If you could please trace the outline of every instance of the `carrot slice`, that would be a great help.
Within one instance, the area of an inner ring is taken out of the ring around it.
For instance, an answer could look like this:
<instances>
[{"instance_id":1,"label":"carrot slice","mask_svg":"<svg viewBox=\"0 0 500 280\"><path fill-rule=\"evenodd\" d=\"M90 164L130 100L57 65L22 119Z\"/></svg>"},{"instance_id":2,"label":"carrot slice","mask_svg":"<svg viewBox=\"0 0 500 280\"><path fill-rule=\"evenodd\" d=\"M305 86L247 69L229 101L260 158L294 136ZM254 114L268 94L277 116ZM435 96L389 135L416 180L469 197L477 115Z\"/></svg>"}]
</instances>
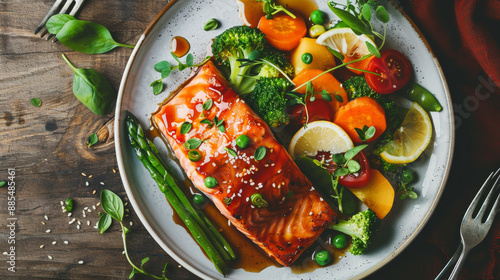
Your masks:
<instances>
[{"instance_id":1,"label":"carrot slice","mask_svg":"<svg viewBox=\"0 0 500 280\"><path fill-rule=\"evenodd\" d=\"M321 76L315 79L311 82L313 86L315 92L321 93L324 89L328 92L332 98L332 102L329 102L333 110L333 112L337 112L341 106L347 104L348 98L347 94L343 88L340 82L330 73L326 73ZM306 86L304 84L325 71L318 69L304 69L298 75L297 74L293 80L296 86L303 85L295 91L304 94L306 93ZM342 102L339 102L334 95L338 95L342 98ZM321 94L316 94L315 97L319 99L321 98Z\"/></svg>"},{"instance_id":2,"label":"carrot slice","mask_svg":"<svg viewBox=\"0 0 500 280\"><path fill-rule=\"evenodd\" d=\"M376 214L379 219L383 219L390 211L393 205L395 193L394 189L390 183L379 171L375 169L370 169L370 180L367 185L361 188L349 188L349 190L369 208L373 210Z\"/></svg>"},{"instance_id":3,"label":"carrot slice","mask_svg":"<svg viewBox=\"0 0 500 280\"><path fill-rule=\"evenodd\" d=\"M375 99L368 97L360 97L351 101L337 111L333 122L343 128L348 134L353 142L358 143L364 142L359 139L359 136L355 129L356 128L362 129L365 125L369 127L374 126L376 130L375 135L366 142L370 142L378 138L386 129L386 122L385 111Z\"/></svg>"},{"instance_id":4,"label":"carrot slice","mask_svg":"<svg viewBox=\"0 0 500 280\"><path fill-rule=\"evenodd\" d=\"M273 19L267 19L265 16L260 19L259 28L266 36L267 41L276 48L285 51L289 51L297 47L300 42L300 39L307 34L307 28L304 19L297 15L295 19L285 14L273 15Z\"/></svg>"}]
</instances>

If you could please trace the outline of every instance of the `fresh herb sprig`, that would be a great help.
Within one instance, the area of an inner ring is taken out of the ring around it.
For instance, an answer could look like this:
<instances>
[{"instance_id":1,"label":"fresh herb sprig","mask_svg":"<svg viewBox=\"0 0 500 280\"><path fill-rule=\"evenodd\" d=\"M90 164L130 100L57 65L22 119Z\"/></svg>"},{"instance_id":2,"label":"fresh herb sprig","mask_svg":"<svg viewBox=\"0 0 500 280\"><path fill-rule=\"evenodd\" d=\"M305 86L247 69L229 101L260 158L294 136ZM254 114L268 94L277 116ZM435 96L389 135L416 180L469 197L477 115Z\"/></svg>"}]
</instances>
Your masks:
<instances>
[{"instance_id":1,"label":"fresh herb sprig","mask_svg":"<svg viewBox=\"0 0 500 280\"><path fill-rule=\"evenodd\" d=\"M296 18L296 16L281 5L276 4L274 0L255 0L259 2L264 2L263 7L263 11L266 15L267 20L268 19L273 19L273 15L274 15L280 12L284 12L285 13L294 19Z\"/></svg>"},{"instance_id":2,"label":"fresh herb sprig","mask_svg":"<svg viewBox=\"0 0 500 280\"><path fill-rule=\"evenodd\" d=\"M252 59L251 55L250 58L246 59L246 58L237 59L238 62L240 62L240 68L245 67L251 67L259 65L265 65L263 64L270 66L274 68L285 78L293 85L295 85L295 84L291 78L278 66L267 60L260 57L260 55L257 55L256 57ZM259 51L254 51L251 53L257 52ZM245 77L249 77L251 76L247 76Z\"/></svg>"},{"instance_id":3,"label":"fresh herb sprig","mask_svg":"<svg viewBox=\"0 0 500 280\"><path fill-rule=\"evenodd\" d=\"M153 88L153 93L156 95L160 94L163 91L164 87L163 79L167 78L173 70L178 69L180 72L188 68L201 66L207 62L210 58L209 56L205 58L202 62L198 64L194 64L194 57L191 53L187 54L185 63L182 63L176 55L172 51L171 54L174 59L178 64L176 65L172 65L167 61L161 61L155 64L154 67L155 71L161 73L161 78L152 82L149 86Z\"/></svg>"},{"instance_id":4,"label":"fresh herb sprig","mask_svg":"<svg viewBox=\"0 0 500 280\"><path fill-rule=\"evenodd\" d=\"M355 128L356 131L360 140L364 142L365 142L370 139L374 136L376 132L376 128L373 126L368 127L367 125L364 125L362 129L359 128Z\"/></svg>"},{"instance_id":5,"label":"fresh herb sprig","mask_svg":"<svg viewBox=\"0 0 500 280\"><path fill-rule=\"evenodd\" d=\"M399 169L399 185L398 192L401 192L400 198L401 200L405 200L407 198L414 199L418 198L418 194L413 190L413 187L408 187L408 186L414 179L414 172L410 169L404 168L403 170Z\"/></svg>"},{"instance_id":6,"label":"fresh herb sprig","mask_svg":"<svg viewBox=\"0 0 500 280\"><path fill-rule=\"evenodd\" d=\"M105 213L100 216L98 223L98 229L101 234L107 230L111 224L113 219L120 223L122 231L122 235L124 251L127 260L132 267L132 271L128 278L131 279L136 273L143 274L156 279L168 280L169 279L165 276L167 263L166 263L163 270L161 276L154 275L144 270L143 265L149 260L149 256L141 260L141 264L139 267L132 262L128 253L126 241L126 236L131 230L123 225L124 210L124 206L123 202L120 197L110 190L105 189L101 191L100 200L101 205Z\"/></svg>"}]
</instances>

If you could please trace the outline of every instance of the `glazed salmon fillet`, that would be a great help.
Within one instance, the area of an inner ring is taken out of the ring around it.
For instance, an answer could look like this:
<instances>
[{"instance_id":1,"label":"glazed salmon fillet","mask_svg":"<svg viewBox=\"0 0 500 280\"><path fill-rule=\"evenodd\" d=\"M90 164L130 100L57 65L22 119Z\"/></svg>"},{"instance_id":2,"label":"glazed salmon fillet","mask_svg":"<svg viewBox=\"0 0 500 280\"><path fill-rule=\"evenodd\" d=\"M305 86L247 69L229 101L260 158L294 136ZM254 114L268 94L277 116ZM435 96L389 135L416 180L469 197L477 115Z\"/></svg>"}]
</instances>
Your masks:
<instances>
[{"instance_id":1,"label":"glazed salmon fillet","mask_svg":"<svg viewBox=\"0 0 500 280\"><path fill-rule=\"evenodd\" d=\"M153 116L153 123L161 132L171 146L186 173L196 187L210 198L221 213L240 231L253 241L272 258L284 266L290 266L305 249L311 245L328 225L335 219L336 214L315 190L309 180L304 176L285 150L276 140L267 124L252 111L249 107L230 87L213 63L209 60L199 71L174 97L163 105ZM195 162L189 159L186 141L195 144L188 147L199 152L202 158ZM236 145L236 138L241 135L247 135L250 140L248 146L243 149ZM253 204L251 197L257 193L268 203L259 207ZM265 156L257 161L254 157L255 149L265 146ZM204 180L209 176L215 178L217 184L213 187L207 187ZM181 134L181 127L186 121L193 127L185 134Z\"/></svg>"}]
</instances>

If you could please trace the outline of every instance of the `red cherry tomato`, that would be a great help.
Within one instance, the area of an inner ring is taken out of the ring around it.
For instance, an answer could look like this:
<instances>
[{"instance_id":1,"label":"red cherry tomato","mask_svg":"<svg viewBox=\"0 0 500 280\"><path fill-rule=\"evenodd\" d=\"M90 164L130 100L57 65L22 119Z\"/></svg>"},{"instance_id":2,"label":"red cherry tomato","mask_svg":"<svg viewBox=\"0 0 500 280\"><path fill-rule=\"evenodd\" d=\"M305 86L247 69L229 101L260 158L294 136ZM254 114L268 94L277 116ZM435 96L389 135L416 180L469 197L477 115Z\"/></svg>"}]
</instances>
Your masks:
<instances>
[{"instance_id":1,"label":"red cherry tomato","mask_svg":"<svg viewBox=\"0 0 500 280\"><path fill-rule=\"evenodd\" d=\"M365 78L369 86L376 92L382 94L388 94L396 91L408 83L412 72L409 60L401 53L395 50L383 50L380 58L374 57L370 60L366 68L369 71L381 74L381 77L367 72L365 74Z\"/></svg>"},{"instance_id":2,"label":"red cherry tomato","mask_svg":"<svg viewBox=\"0 0 500 280\"><path fill-rule=\"evenodd\" d=\"M312 102L308 101L307 104L307 112L309 116L309 122L321 120L333 121L333 115L331 107L328 102L322 99L316 99ZM305 107L302 105L296 105L289 110L290 117L294 123L295 122L299 123L302 125L304 124L307 118Z\"/></svg>"},{"instance_id":3,"label":"red cherry tomato","mask_svg":"<svg viewBox=\"0 0 500 280\"><path fill-rule=\"evenodd\" d=\"M366 157L362 151L356 155L353 159L359 163L361 167L360 170L354 173L350 173L347 175L339 177L339 183L344 186L350 188L359 188L363 187L369 183L370 177L370 166L368 161Z\"/></svg>"}]
</instances>

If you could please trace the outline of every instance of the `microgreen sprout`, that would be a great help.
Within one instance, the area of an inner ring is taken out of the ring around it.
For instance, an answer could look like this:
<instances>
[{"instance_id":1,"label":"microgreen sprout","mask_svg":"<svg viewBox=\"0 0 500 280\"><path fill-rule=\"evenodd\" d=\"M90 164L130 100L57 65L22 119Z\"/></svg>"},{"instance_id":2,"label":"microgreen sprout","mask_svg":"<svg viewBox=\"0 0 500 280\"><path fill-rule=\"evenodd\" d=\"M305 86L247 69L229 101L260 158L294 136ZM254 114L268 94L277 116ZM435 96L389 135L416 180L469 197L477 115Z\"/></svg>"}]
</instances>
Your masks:
<instances>
[{"instance_id":1,"label":"microgreen sprout","mask_svg":"<svg viewBox=\"0 0 500 280\"><path fill-rule=\"evenodd\" d=\"M373 126L367 127L369 126L363 125L365 126L361 129L359 128L355 128L360 140L364 142L365 142L370 139L374 136L376 132L376 128Z\"/></svg>"},{"instance_id":2,"label":"microgreen sprout","mask_svg":"<svg viewBox=\"0 0 500 280\"><path fill-rule=\"evenodd\" d=\"M285 13L294 19L296 18L296 16L281 5L276 4L274 0L255 0L259 2L264 2L263 7L263 11L266 15L267 20L268 19L273 19L273 15L274 15L280 12L284 12Z\"/></svg>"}]
</instances>

